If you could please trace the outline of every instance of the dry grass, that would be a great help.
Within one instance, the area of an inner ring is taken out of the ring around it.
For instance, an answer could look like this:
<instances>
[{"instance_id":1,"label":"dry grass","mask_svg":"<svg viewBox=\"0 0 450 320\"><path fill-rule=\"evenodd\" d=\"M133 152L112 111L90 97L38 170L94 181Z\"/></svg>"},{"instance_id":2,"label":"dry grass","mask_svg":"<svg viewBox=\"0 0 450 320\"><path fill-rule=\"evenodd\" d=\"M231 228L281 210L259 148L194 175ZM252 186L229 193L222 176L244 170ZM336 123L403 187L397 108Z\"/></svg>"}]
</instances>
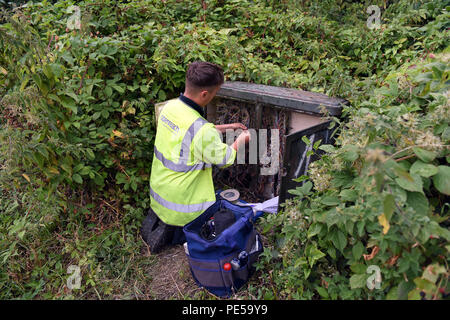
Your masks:
<instances>
[{"instance_id":1,"label":"dry grass","mask_svg":"<svg viewBox=\"0 0 450 320\"><path fill-rule=\"evenodd\" d=\"M156 263L152 265L148 272L152 280L149 286L151 296L156 299L185 299L194 298L196 293L203 290L198 287L192 277L189 268L187 258L182 245L179 245L168 248L156 256Z\"/></svg>"}]
</instances>

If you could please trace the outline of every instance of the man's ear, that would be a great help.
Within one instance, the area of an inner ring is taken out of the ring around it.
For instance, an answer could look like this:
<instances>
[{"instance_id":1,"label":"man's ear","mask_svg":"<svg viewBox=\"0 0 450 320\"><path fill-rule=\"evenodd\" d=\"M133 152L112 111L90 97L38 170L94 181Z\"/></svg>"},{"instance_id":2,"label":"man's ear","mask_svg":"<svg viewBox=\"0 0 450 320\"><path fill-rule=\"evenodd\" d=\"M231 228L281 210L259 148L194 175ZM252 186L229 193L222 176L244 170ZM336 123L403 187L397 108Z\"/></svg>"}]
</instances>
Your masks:
<instances>
[{"instance_id":1,"label":"man's ear","mask_svg":"<svg viewBox=\"0 0 450 320\"><path fill-rule=\"evenodd\" d=\"M208 97L209 93L210 92L206 90L202 90L200 93L200 96L204 99Z\"/></svg>"}]
</instances>

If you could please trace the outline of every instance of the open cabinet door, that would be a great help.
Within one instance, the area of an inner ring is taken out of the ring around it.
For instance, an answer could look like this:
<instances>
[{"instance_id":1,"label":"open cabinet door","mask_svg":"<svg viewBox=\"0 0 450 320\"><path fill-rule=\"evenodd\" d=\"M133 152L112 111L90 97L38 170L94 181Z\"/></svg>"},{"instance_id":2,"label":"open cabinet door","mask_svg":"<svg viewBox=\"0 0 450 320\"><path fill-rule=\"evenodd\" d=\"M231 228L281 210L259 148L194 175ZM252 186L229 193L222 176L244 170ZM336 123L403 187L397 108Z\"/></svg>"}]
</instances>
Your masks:
<instances>
[{"instance_id":1,"label":"open cabinet door","mask_svg":"<svg viewBox=\"0 0 450 320\"><path fill-rule=\"evenodd\" d=\"M313 144L321 139L321 144L333 144L330 137L333 129L328 129L330 125L331 121L327 121L300 131L298 131L286 136L286 142L284 152L282 169L283 171L279 196L279 204L281 204L287 199L294 197L295 196L287 192L288 190L293 189L303 184L303 182L296 182L292 180L306 174L310 163L319 159L323 151L317 149L314 154L310 156L307 155L308 151L312 150ZM301 138L305 135L312 143L308 147L306 144Z\"/></svg>"}]
</instances>

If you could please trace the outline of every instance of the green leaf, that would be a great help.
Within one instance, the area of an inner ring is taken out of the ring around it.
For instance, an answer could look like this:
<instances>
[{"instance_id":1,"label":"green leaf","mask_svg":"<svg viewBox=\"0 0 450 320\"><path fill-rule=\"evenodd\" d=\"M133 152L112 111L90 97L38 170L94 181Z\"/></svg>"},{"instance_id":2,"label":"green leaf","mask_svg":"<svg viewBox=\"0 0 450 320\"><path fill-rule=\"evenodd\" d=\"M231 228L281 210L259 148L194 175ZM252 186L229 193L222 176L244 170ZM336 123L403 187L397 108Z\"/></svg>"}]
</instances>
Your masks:
<instances>
[{"instance_id":1,"label":"green leaf","mask_svg":"<svg viewBox=\"0 0 450 320\"><path fill-rule=\"evenodd\" d=\"M354 259L357 260L361 257L364 251L364 246L361 241L359 241L353 246L352 250L352 254Z\"/></svg>"},{"instance_id":2,"label":"green leaf","mask_svg":"<svg viewBox=\"0 0 450 320\"><path fill-rule=\"evenodd\" d=\"M347 188L354 184L353 183L354 177L348 172L342 171L344 172L337 172L333 174L332 185L335 187L340 187Z\"/></svg>"},{"instance_id":3,"label":"green leaf","mask_svg":"<svg viewBox=\"0 0 450 320\"><path fill-rule=\"evenodd\" d=\"M109 116L109 111L107 110L102 110L101 114L103 118L107 119Z\"/></svg>"},{"instance_id":4,"label":"green leaf","mask_svg":"<svg viewBox=\"0 0 450 320\"><path fill-rule=\"evenodd\" d=\"M309 146L311 143L311 142L306 136L302 136L301 140L307 145Z\"/></svg>"},{"instance_id":5,"label":"green leaf","mask_svg":"<svg viewBox=\"0 0 450 320\"><path fill-rule=\"evenodd\" d=\"M393 195L391 194L387 194L384 199L383 204L383 212L387 220L390 221L390 219L394 211L395 207L395 200Z\"/></svg>"},{"instance_id":6,"label":"green leaf","mask_svg":"<svg viewBox=\"0 0 450 320\"><path fill-rule=\"evenodd\" d=\"M335 196L327 196L321 199L321 203L322 203L329 206L334 206L340 204L341 202L339 198Z\"/></svg>"},{"instance_id":7,"label":"green leaf","mask_svg":"<svg viewBox=\"0 0 450 320\"><path fill-rule=\"evenodd\" d=\"M69 97L65 96L61 96L60 99L62 106L73 111L74 114L77 114L77 108L75 104L75 101Z\"/></svg>"},{"instance_id":8,"label":"green leaf","mask_svg":"<svg viewBox=\"0 0 450 320\"><path fill-rule=\"evenodd\" d=\"M425 72L427 73L422 73L418 75L415 79L415 81L420 82L428 82L432 80L433 80L432 73L433 72Z\"/></svg>"},{"instance_id":9,"label":"green leaf","mask_svg":"<svg viewBox=\"0 0 450 320\"><path fill-rule=\"evenodd\" d=\"M427 280L431 282L432 283L436 283L441 273L446 273L446 270L437 264L433 264L428 266L427 266L423 272L422 277L422 278Z\"/></svg>"},{"instance_id":10,"label":"green leaf","mask_svg":"<svg viewBox=\"0 0 450 320\"><path fill-rule=\"evenodd\" d=\"M312 182L310 181L308 181L301 186L296 188L297 189L292 189L288 190L288 193L302 197L310 192L310 191L312 187Z\"/></svg>"},{"instance_id":11,"label":"green leaf","mask_svg":"<svg viewBox=\"0 0 450 320\"><path fill-rule=\"evenodd\" d=\"M347 243L347 239L343 232L339 230L337 230L333 232L331 236L331 240L336 248L342 252L344 251L342 250L346 247Z\"/></svg>"},{"instance_id":12,"label":"green leaf","mask_svg":"<svg viewBox=\"0 0 450 320\"><path fill-rule=\"evenodd\" d=\"M419 289L428 293L433 293L436 289L436 288L435 284L425 279L421 278L416 278L415 277L414 282Z\"/></svg>"},{"instance_id":13,"label":"green leaf","mask_svg":"<svg viewBox=\"0 0 450 320\"><path fill-rule=\"evenodd\" d=\"M423 149L418 147L414 147L413 150L417 157L421 160L425 162L430 162L434 160L436 156L436 153L429 151Z\"/></svg>"},{"instance_id":14,"label":"green leaf","mask_svg":"<svg viewBox=\"0 0 450 320\"><path fill-rule=\"evenodd\" d=\"M112 95L112 88L109 86L107 86L104 91L105 91L106 96L109 97Z\"/></svg>"},{"instance_id":15,"label":"green leaf","mask_svg":"<svg viewBox=\"0 0 450 320\"><path fill-rule=\"evenodd\" d=\"M36 146L37 151L46 159L48 160L49 158L49 154L46 147L42 144L40 144Z\"/></svg>"},{"instance_id":16,"label":"green leaf","mask_svg":"<svg viewBox=\"0 0 450 320\"><path fill-rule=\"evenodd\" d=\"M303 271L304 269L304 273L305 279L309 279L308 278L311 272L311 269L304 268Z\"/></svg>"},{"instance_id":17,"label":"green leaf","mask_svg":"<svg viewBox=\"0 0 450 320\"><path fill-rule=\"evenodd\" d=\"M351 289L364 288L366 284L366 275L364 274L355 274L351 276L350 281L350 285Z\"/></svg>"},{"instance_id":18,"label":"green leaf","mask_svg":"<svg viewBox=\"0 0 450 320\"><path fill-rule=\"evenodd\" d=\"M80 175L85 176L83 175L88 175L91 171L92 170L88 167L83 167L79 172Z\"/></svg>"},{"instance_id":19,"label":"green leaf","mask_svg":"<svg viewBox=\"0 0 450 320\"><path fill-rule=\"evenodd\" d=\"M78 129L80 129L81 124L78 122L73 122L72 125Z\"/></svg>"},{"instance_id":20,"label":"green leaf","mask_svg":"<svg viewBox=\"0 0 450 320\"><path fill-rule=\"evenodd\" d=\"M97 175L94 180L95 184L101 186L105 185L104 184L104 179L101 175Z\"/></svg>"},{"instance_id":21,"label":"green leaf","mask_svg":"<svg viewBox=\"0 0 450 320\"><path fill-rule=\"evenodd\" d=\"M423 183L421 177L417 175L413 174L409 175L408 173L407 176L402 176L395 179L395 182L401 187L406 190L414 192L423 192Z\"/></svg>"},{"instance_id":22,"label":"green leaf","mask_svg":"<svg viewBox=\"0 0 450 320\"><path fill-rule=\"evenodd\" d=\"M298 182L302 182L309 179L309 176L305 175L302 175L297 178L291 180L294 180L292 181Z\"/></svg>"},{"instance_id":23,"label":"green leaf","mask_svg":"<svg viewBox=\"0 0 450 320\"><path fill-rule=\"evenodd\" d=\"M316 289L320 296L325 299L328 299L329 297L327 290L325 288L318 286L317 285Z\"/></svg>"},{"instance_id":24,"label":"green leaf","mask_svg":"<svg viewBox=\"0 0 450 320\"><path fill-rule=\"evenodd\" d=\"M381 192L384 181L385 178L383 173L381 172L377 172L375 175L376 188L377 192Z\"/></svg>"},{"instance_id":25,"label":"green leaf","mask_svg":"<svg viewBox=\"0 0 450 320\"><path fill-rule=\"evenodd\" d=\"M414 209L416 213L423 215L427 214L429 210L429 203L427 198L423 193L417 192L407 192L407 203L410 207Z\"/></svg>"},{"instance_id":26,"label":"green leaf","mask_svg":"<svg viewBox=\"0 0 450 320\"><path fill-rule=\"evenodd\" d=\"M98 119L101 115L101 111L97 111L99 112L95 112L92 117L92 118L94 121Z\"/></svg>"},{"instance_id":27,"label":"green leaf","mask_svg":"<svg viewBox=\"0 0 450 320\"><path fill-rule=\"evenodd\" d=\"M333 225L337 224L342 216L343 215L338 212L337 212L336 208L333 208L331 209L325 213L325 221L327 225L328 229L330 229Z\"/></svg>"},{"instance_id":28,"label":"green leaf","mask_svg":"<svg viewBox=\"0 0 450 320\"><path fill-rule=\"evenodd\" d=\"M320 144L322 141L322 139L317 140L314 144L313 147L314 150L317 150L320 145Z\"/></svg>"},{"instance_id":29,"label":"green leaf","mask_svg":"<svg viewBox=\"0 0 450 320\"><path fill-rule=\"evenodd\" d=\"M442 140L446 142L450 140L450 126L447 126L444 130L442 134Z\"/></svg>"},{"instance_id":30,"label":"green leaf","mask_svg":"<svg viewBox=\"0 0 450 320\"><path fill-rule=\"evenodd\" d=\"M350 266L351 271L356 274L365 274L367 270L367 266L361 263L357 263Z\"/></svg>"},{"instance_id":31,"label":"green leaf","mask_svg":"<svg viewBox=\"0 0 450 320\"><path fill-rule=\"evenodd\" d=\"M308 239L320 233L322 229L322 228L321 224L317 223L313 223L315 224L312 224L308 230L308 231L307 235Z\"/></svg>"},{"instance_id":32,"label":"green leaf","mask_svg":"<svg viewBox=\"0 0 450 320\"><path fill-rule=\"evenodd\" d=\"M24 238L26 230L24 230L18 233L18 238L22 240Z\"/></svg>"},{"instance_id":33,"label":"green leaf","mask_svg":"<svg viewBox=\"0 0 450 320\"><path fill-rule=\"evenodd\" d=\"M412 290L408 293L408 295L407 299L410 300L421 300L420 292L421 290L417 288L416 288Z\"/></svg>"},{"instance_id":34,"label":"green leaf","mask_svg":"<svg viewBox=\"0 0 450 320\"><path fill-rule=\"evenodd\" d=\"M448 166L438 166L438 173L432 177L433 183L437 190L442 193L446 195L450 195L450 167Z\"/></svg>"},{"instance_id":35,"label":"green leaf","mask_svg":"<svg viewBox=\"0 0 450 320\"><path fill-rule=\"evenodd\" d=\"M431 221L428 226L431 233L431 234L436 235L445 239L448 241L450 241L450 231L446 228L441 227L437 222L433 221Z\"/></svg>"},{"instance_id":36,"label":"green leaf","mask_svg":"<svg viewBox=\"0 0 450 320\"><path fill-rule=\"evenodd\" d=\"M74 167L73 170L75 172L77 172L81 170L84 166L84 164L82 163L80 163Z\"/></svg>"},{"instance_id":37,"label":"green leaf","mask_svg":"<svg viewBox=\"0 0 450 320\"><path fill-rule=\"evenodd\" d=\"M82 184L83 180L81 176L78 174L74 174L72 177L73 181L78 182L76 183Z\"/></svg>"},{"instance_id":38,"label":"green leaf","mask_svg":"<svg viewBox=\"0 0 450 320\"><path fill-rule=\"evenodd\" d=\"M48 79L52 79L54 76L54 75L50 66L50 65L47 64L43 66L42 70L44 74L45 74Z\"/></svg>"},{"instance_id":39,"label":"green leaf","mask_svg":"<svg viewBox=\"0 0 450 320\"><path fill-rule=\"evenodd\" d=\"M403 281L398 285L397 298L399 300L406 300L408 297L408 293L415 288L415 285L413 281Z\"/></svg>"},{"instance_id":40,"label":"green leaf","mask_svg":"<svg viewBox=\"0 0 450 320\"><path fill-rule=\"evenodd\" d=\"M36 162L40 168L43 168L44 164L44 160L41 154L37 153L39 152L34 152L33 154L33 158Z\"/></svg>"},{"instance_id":41,"label":"green leaf","mask_svg":"<svg viewBox=\"0 0 450 320\"><path fill-rule=\"evenodd\" d=\"M398 298L398 287L392 287L387 294L385 298L387 300L397 300Z\"/></svg>"},{"instance_id":42,"label":"green leaf","mask_svg":"<svg viewBox=\"0 0 450 320\"><path fill-rule=\"evenodd\" d=\"M141 85L140 88L141 92L145 94L148 92L149 88L147 85Z\"/></svg>"},{"instance_id":43,"label":"green leaf","mask_svg":"<svg viewBox=\"0 0 450 320\"><path fill-rule=\"evenodd\" d=\"M72 174L72 169L70 165L66 163L61 163L60 167L65 171L70 174Z\"/></svg>"},{"instance_id":44,"label":"green leaf","mask_svg":"<svg viewBox=\"0 0 450 320\"><path fill-rule=\"evenodd\" d=\"M358 157L359 156L357 152L358 151L358 147L353 145L347 145L342 149L346 151L342 153L342 158L346 161L352 162L356 160Z\"/></svg>"},{"instance_id":45,"label":"green leaf","mask_svg":"<svg viewBox=\"0 0 450 320\"><path fill-rule=\"evenodd\" d=\"M91 150L93 149L87 148L86 150L86 154L89 160L93 160L95 159L95 155L93 151Z\"/></svg>"},{"instance_id":46,"label":"green leaf","mask_svg":"<svg viewBox=\"0 0 450 320\"><path fill-rule=\"evenodd\" d=\"M341 191L339 195L343 201L349 201L353 202L357 200L358 196L358 193L355 191L357 190L345 189Z\"/></svg>"},{"instance_id":47,"label":"green leaf","mask_svg":"<svg viewBox=\"0 0 450 320\"><path fill-rule=\"evenodd\" d=\"M53 74L58 78L59 78L63 75L64 71L63 66L59 64L55 63L49 65L51 69Z\"/></svg>"},{"instance_id":48,"label":"green leaf","mask_svg":"<svg viewBox=\"0 0 450 320\"><path fill-rule=\"evenodd\" d=\"M327 250L327 254L333 259L336 259L336 250L333 248L335 247L329 246Z\"/></svg>"},{"instance_id":49,"label":"green leaf","mask_svg":"<svg viewBox=\"0 0 450 320\"><path fill-rule=\"evenodd\" d=\"M300 266L307 265L307 263L308 263L306 258L305 257L301 257L297 259L294 264L294 268L296 268Z\"/></svg>"},{"instance_id":50,"label":"green leaf","mask_svg":"<svg viewBox=\"0 0 450 320\"><path fill-rule=\"evenodd\" d=\"M304 183L299 189L304 195L308 194L311 191L312 187L313 186L311 181L308 181Z\"/></svg>"},{"instance_id":51,"label":"green leaf","mask_svg":"<svg viewBox=\"0 0 450 320\"><path fill-rule=\"evenodd\" d=\"M410 168L410 173L412 174L416 174L423 177L429 177L434 175L438 173L438 168L435 166L431 164L427 164L421 161L422 160L417 160Z\"/></svg>"},{"instance_id":52,"label":"green leaf","mask_svg":"<svg viewBox=\"0 0 450 320\"><path fill-rule=\"evenodd\" d=\"M159 90L158 95L158 99L159 101L163 101L166 100L166 94L163 90Z\"/></svg>"},{"instance_id":53,"label":"green leaf","mask_svg":"<svg viewBox=\"0 0 450 320\"><path fill-rule=\"evenodd\" d=\"M316 261L325 256L325 254L315 247L314 247L310 250L308 258L310 266L311 267L313 266Z\"/></svg>"},{"instance_id":54,"label":"green leaf","mask_svg":"<svg viewBox=\"0 0 450 320\"><path fill-rule=\"evenodd\" d=\"M115 85L111 85L115 90L122 94L123 92L124 94L124 88L120 87L122 86L117 85L113 84Z\"/></svg>"},{"instance_id":55,"label":"green leaf","mask_svg":"<svg viewBox=\"0 0 450 320\"><path fill-rule=\"evenodd\" d=\"M360 237L364 234L365 222L366 221L358 221L356 225L357 225L357 228L358 234Z\"/></svg>"},{"instance_id":56,"label":"green leaf","mask_svg":"<svg viewBox=\"0 0 450 320\"><path fill-rule=\"evenodd\" d=\"M287 192L290 194L295 195L301 197L304 195L298 190L298 188L294 189L289 189Z\"/></svg>"},{"instance_id":57,"label":"green leaf","mask_svg":"<svg viewBox=\"0 0 450 320\"><path fill-rule=\"evenodd\" d=\"M322 145L317 148L320 150L322 150L328 153L331 153L335 151L336 150L334 146L327 144L326 145Z\"/></svg>"}]
</instances>

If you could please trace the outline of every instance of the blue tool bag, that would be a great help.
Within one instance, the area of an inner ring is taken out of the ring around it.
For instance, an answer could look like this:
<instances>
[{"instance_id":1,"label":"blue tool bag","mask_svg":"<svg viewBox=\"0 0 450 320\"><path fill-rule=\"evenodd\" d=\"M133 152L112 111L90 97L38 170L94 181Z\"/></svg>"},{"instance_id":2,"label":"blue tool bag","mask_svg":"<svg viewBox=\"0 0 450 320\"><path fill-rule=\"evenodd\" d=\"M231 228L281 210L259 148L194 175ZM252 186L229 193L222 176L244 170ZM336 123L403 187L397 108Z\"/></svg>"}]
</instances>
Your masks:
<instances>
[{"instance_id":1,"label":"blue tool bag","mask_svg":"<svg viewBox=\"0 0 450 320\"><path fill-rule=\"evenodd\" d=\"M234 293L247 282L255 270L253 265L262 251L263 247L260 236L253 226L254 213L251 207L236 205L218 197L216 202L196 219L184 226L183 230L185 234L187 243L186 253L194 280L201 287L220 297L228 297ZM213 237L205 237L205 228L208 229L211 225L216 213L225 211L234 214L232 224Z\"/></svg>"}]
</instances>

